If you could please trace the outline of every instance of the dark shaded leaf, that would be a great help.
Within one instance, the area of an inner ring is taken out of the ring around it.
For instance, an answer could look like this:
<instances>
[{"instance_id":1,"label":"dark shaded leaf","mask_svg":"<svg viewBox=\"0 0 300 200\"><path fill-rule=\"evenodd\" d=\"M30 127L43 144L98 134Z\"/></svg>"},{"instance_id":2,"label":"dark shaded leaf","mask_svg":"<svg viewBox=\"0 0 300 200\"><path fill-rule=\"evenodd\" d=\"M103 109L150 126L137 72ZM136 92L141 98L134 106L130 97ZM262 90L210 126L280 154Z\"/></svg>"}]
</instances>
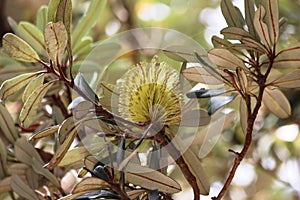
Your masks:
<instances>
[{"instance_id":1,"label":"dark shaded leaf","mask_svg":"<svg viewBox=\"0 0 300 200\"><path fill-rule=\"evenodd\" d=\"M227 92L229 92L228 90L220 89L199 89L201 90L196 90L188 93L186 94L188 98L208 98L216 96L218 96Z\"/></svg>"},{"instance_id":2,"label":"dark shaded leaf","mask_svg":"<svg viewBox=\"0 0 300 200\"><path fill-rule=\"evenodd\" d=\"M114 199L118 200L122 198L116 193L112 191L102 189L98 192L92 192L75 197L73 200L91 200L96 199L94 200L99 199Z\"/></svg>"},{"instance_id":3,"label":"dark shaded leaf","mask_svg":"<svg viewBox=\"0 0 300 200\"><path fill-rule=\"evenodd\" d=\"M13 190L15 192L22 197L24 197L26 199L35 200L39 200L39 199L33 189L30 188L27 183L24 182L20 177L16 175L12 175L11 183L11 187Z\"/></svg>"},{"instance_id":4,"label":"dark shaded leaf","mask_svg":"<svg viewBox=\"0 0 300 200\"><path fill-rule=\"evenodd\" d=\"M63 22L64 25L68 34L68 40L70 40L71 27L72 21L72 1L70 0L60 0L60 2L57 9L56 16L56 21L54 22L59 22L59 21Z\"/></svg>"},{"instance_id":5,"label":"dark shaded leaf","mask_svg":"<svg viewBox=\"0 0 300 200\"><path fill-rule=\"evenodd\" d=\"M81 73L78 73L74 80L74 83L76 87L78 87L85 96L85 97L89 99L86 100L93 102L93 103L97 104L99 103L99 99L97 95L89 85Z\"/></svg>"},{"instance_id":6,"label":"dark shaded leaf","mask_svg":"<svg viewBox=\"0 0 300 200\"><path fill-rule=\"evenodd\" d=\"M218 110L229 103L233 101L233 100L236 96L237 95L233 95L229 96L220 96L212 97L209 102L208 105L208 114L211 115L213 114Z\"/></svg>"},{"instance_id":7,"label":"dark shaded leaf","mask_svg":"<svg viewBox=\"0 0 300 200\"><path fill-rule=\"evenodd\" d=\"M101 165L97 165L94 169L93 171L94 175L103 180L107 182L109 182L109 177L104 168L105 167Z\"/></svg>"},{"instance_id":8,"label":"dark shaded leaf","mask_svg":"<svg viewBox=\"0 0 300 200\"><path fill-rule=\"evenodd\" d=\"M160 200L161 199L159 193L160 192L156 189L157 190L153 190L149 193L148 198L148 200Z\"/></svg>"}]
</instances>

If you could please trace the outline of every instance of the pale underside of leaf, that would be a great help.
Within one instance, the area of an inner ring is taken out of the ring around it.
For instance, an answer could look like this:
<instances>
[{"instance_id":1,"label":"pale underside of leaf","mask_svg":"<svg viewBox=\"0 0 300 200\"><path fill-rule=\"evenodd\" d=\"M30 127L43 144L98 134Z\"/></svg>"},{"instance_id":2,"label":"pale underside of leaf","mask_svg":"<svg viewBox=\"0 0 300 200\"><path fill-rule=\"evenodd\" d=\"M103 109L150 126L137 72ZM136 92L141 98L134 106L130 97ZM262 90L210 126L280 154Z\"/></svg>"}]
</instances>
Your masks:
<instances>
[{"instance_id":1,"label":"pale underside of leaf","mask_svg":"<svg viewBox=\"0 0 300 200\"><path fill-rule=\"evenodd\" d=\"M106 187L107 185L108 184L104 181L98 178L93 177L89 177L84 179L76 185L72 191L72 194L80 193L82 192L99 191L102 187Z\"/></svg>"},{"instance_id":2,"label":"pale underside of leaf","mask_svg":"<svg viewBox=\"0 0 300 200\"><path fill-rule=\"evenodd\" d=\"M242 98L241 97L239 109L240 111L240 121L242 129L244 133L245 134L246 134L247 126L247 121L248 117L247 106L245 100Z\"/></svg>"},{"instance_id":3,"label":"pale underside of leaf","mask_svg":"<svg viewBox=\"0 0 300 200\"><path fill-rule=\"evenodd\" d=\"M291 72L282 76L275 80L271 83L272 85L284 88L296 88L300 87L300 70L295 70Z\"/></svg>"},{"instance_id":4,"label":"pale underside of leaf","mask_svg":"<svg viewBox=\"0 0 300 200\"><path fill-rule=\"evenodd\" d=\"M272 42L272 44L276 44L278 38L279 32L279 15L278 4L278 0L263 0L262 3L263 6L266 10L265 20L269 30L270 36L270 38Z\"/></svg>"},{"instance_id":5,"label":"pale underside of leaf","mask_svg":"<svg viewBox=\"0 0 300 200\"><path fill-rule=\"evenodd\" d=\"M265 15L265 8L263 6L259 6L259 7L255 13L254 18L254 26L258 35L260 39L267 48L270 49L272 48L270 40L270 35L269 30L267 26L263 20L263 19Z\"/></svg>"},{"instance_id":6,"label":"pale underside of leaf","mask_svg":"<svg viewBox=\"0 0 300 200\"><path fill-rule=\"evenodd\" d=\"M244 38L252 38L252 36L247 32L243 29L242 28L234 27L227 27L221 30L221 34L223 34L225 39L236 40L242 40Z\"/></svg>"},{"instance_id":7,"label":"pale underside of leaf","mask_svg":"<svg viewBox=\"0 0 300 200\"><path fill-rule=\"evenodd\" d=\"M37 88L42 86L44 81L44 74L42 74L38 76L30 80L30 81L27 85L22 96L22 101L25 102L34 91Z\"/></svg>"},{"instance_id":8,"label":"pale underside of leaf","mask_svg":"<svg viewBox=\"0 0 300 200\"><path fill-rule=\"evenodd\" d=\"M299 58L300 52L300 45L298 44L293 47L286 49L283 50L278 53L273 63L273 67L278 68L300 68L300 56Z\"/></svg>"},{"instance_id":9,"label":"pale underside of leaf","mask_svg":"<svg viewBox=\"0 0 300 200\"><path fill-rule=\"evenodd\" d=\"M34 49L27 43L23 40L17 36L11 33L8 33L3 36L2 43L3 44L4 52L10 56L12 58L20 61L29 62L41 62L41 61L38 55Z\"/></svg>"},{"instance_id":10,"label":"pale underside of leaf","mask_svg":"<svg viewBox=\"0 0 300 200\"><path fill-rule=\"evenodd\" d=\"M217 76L215 77L210 73L203 67L199 66L194 66L196 67L190 67L182 71L183 76L188 80L192 81L206 84L211 85L218 85L223 84L223 82L221 78Z\"/></svg>"},{"instance_id":11,"label":"pale underside of leaf","mask_svg":"<svg viewBox=\"0 0 300 200\"><path fill-rule=\"evenodd\" d=\"M271 89L267 87L265 90L263 98L263 102L266 107L274 114L278 117L281 118L288 118L291 114L291 107L289 102L287 98L280 90L276 89Z\"/></svg>"}]
</instances>

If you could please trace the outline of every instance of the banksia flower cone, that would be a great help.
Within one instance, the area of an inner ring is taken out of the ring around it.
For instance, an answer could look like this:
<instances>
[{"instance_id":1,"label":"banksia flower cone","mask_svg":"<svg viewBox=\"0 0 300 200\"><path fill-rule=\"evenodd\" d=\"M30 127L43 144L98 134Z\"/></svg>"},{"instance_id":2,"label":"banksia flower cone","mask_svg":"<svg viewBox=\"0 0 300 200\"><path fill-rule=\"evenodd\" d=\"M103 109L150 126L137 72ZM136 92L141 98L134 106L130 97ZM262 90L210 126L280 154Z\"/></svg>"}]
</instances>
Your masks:
<instances>
[{"instance_id":1,"label":"banksia flower cone","mask_svg":"<svg viewBox=\"0 0 300 200\"><path fill-rule=\"evenodd\" d=\"M178 73L164 62L159 63L157 56L154 56L151 62L152 63L142 62L136 65L126 73L120 82L119 99L119 112L122 117L133 122L143 124L158 123L168 125L172 125L179 124L181 119L181 113L183 102Z\"/></svg>"}]
</instances>

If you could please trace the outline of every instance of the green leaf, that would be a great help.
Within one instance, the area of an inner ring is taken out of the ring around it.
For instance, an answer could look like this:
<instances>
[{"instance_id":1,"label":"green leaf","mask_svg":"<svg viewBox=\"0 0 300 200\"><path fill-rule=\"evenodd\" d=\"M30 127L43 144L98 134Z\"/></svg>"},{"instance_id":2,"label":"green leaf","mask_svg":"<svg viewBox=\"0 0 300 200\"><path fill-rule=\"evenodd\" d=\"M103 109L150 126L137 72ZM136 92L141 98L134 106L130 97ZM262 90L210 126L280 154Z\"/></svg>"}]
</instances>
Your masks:
<instances>
[{"instance_id":1,"label":"green leaf","mask_svg":"<svg viewBox=\"0 0 300 200\"><path fill-rule=\"evenodd\" d=\"M257 33L260 39L265 46L269 49L271 49L270 35L269 30L267 26L263 21L263 19L265 15L265 8L263 6L259 6L259 7L255 13L254 18L254 26Z\"/></svg>"},{"instance_id":2,"label":"green leaf","mask_svg":"<svg viewBox=\"0 0 300 200\"><path fill-rule=\"evenodd\" d=\"M17 36L11 33L8 33L3 36L2 42L4 50L4 52L10 56L12 58L20 61L29 62L41 62L41 61L38 55L32 47L27 43L23 40Z\"/></svg>"},{"instance_id":3,"label":"green leaf","mask_svg":"<svg viewBox=\"0 0 300 200\"><path fill-rule=\"evenodd\" d=\"M2 132L7 139L11 144L14 144L17 139L18 137L19 139L18 131L10 114L2 103L0 103L0 128L2 131Z\"/></svg>"},{"instance_id":4,"label":"green leaf","mask_svg":"<svg viewBox=\"0 0 300 200\"><path fill-rule=\"evenodd\" d=\"M209 59L215 64L223 68L235 71L237 67L241 67L243 69L248 71L249 69L244 65L243 61L228 50L226 49L217 48L210 50L208 54Z\"/></svg>"},{"instance_id":5,"label":"green leaf","mask_svg":"<svg viewBox=\"0 0 300 200\"><path fill-rule=\"evenodd\" d=\"M82 54L85 50L85 49L89 49L92 50L92 46L91 46L93 42L93 38L89 36L84 36L86 37L83 37L81 41L77 42L80 43L75 47L77 48L73 48L72 51L74 55L78 55Z\"/></svg>"},{"instance_id":6,"label":"green leaf","mask_svg":"<svg viewBox=\"0 0 300 200\"><path fill-rule=\"evenodd\" d=\"M222 0L221 3L221 10L226 21L229 27L234 27L243 28L244 23L245 23L242 15L239 9L233 5L232 0Z\"/></svg>"},{"instance_id":7,"label":"green leaf","mask_svg":"<svg viewBox=\"0 0 300 200\"><path fill-rule=\"evenodd\" d=\"M34 25L28 22L22 21L24 22L20 22L17 29L17 35L25 41L40 55L46 55L45 50L44 41L44 37L43 32Z\"/></svg>"},{"instance_id":8,"label":"green leaf","mask_svg":"<svg viewBox=\"0 0 300 200\"><path fill-rule=\"evenodd\" d=\"M8 16L7 21L10 27L13 31L14 32L16 33L17 32L18 24L12 17Z\"/></svg>"},{"instance_id":9,"label":"green leaf","mask_svg":"<svg viewBox=\"0 0 300 200\"><path fill-rule=\"evenodd\" d=\"M40 200L39 199L33 189L31 189L28 185L28 183L25 183L20 177L16 175L12 175L11 182L11 186L12 190L22 197L26 198L24 199L38 200Z\"/></svg>"},{"instance_id":10,"label":"green leaf","mask_svg":"<svg viewBox=\"0 0 300 200\"><path fill-rule=\"evenodd\" d=\"M247 32L243 29L242 28L234 27L227 27L221 30L221 34L223 34L225 39L232 40L242 40L244 38L252 38L252 36Z\"/></svg>"},{"instance_id":11,"label":"green leaf","mask_svg":"<svg viewBox=\"0 0 300 200\"><path fill-rule=\"evenodd\" d=\"M47 128L40 131L36 133L29 138L29 140L34 140L49 136L50 135L55 134L53 133L57 132L58 129L60 125L55 125L53 126L47 127Z\"/></svg>"},{"instance_id":12,"label":"green leaf","mask_svg":"<svg viewBox=\"0 0 300 200\"><path fill-rule=\"evenodd\" d=\"M76 49L78 44L80 44L81 39L89 33L92 28L96 23L99 18L100 20L100 16L101 12L105 6L107 1L108 0L91 0L91 2L88 9L84 15L80 20L77 25L74 29L72 33L72 45L71 45L73 49Z\"/></svg>"},{"instance_id":13,"label":"green leaf","mask_svg":"<svg viewBox=\"0 0 300 200\"><path fill-rule=\"evenodd\" d=\"M286 118L290 117L291 113L291 107L289 102L285 95L279 90L277 89L272 89L268 87L265 90L263 98L263 102L266 107L274 114L278 117L281 118Z\"/></svg>"},{"instance_id":14,"label":"green leaf","mask_svg":"<svg viewBox=\"0 0 300 200\"><path fill-rule=\"evenodd\" d=\"M182 119L180 123L180 126L194 127L203 126L209 124L211 118L207 113L206 111L202 110L190 110L183 114Z\"/></svg>"},{"instance_id":15,"label":"green leaf","mask_svg":"<svg viewBox=\"0 0 300 200\"><path fill-rule=\"evenodd\" d=\"M58 7L56 15L56 22L62 21L65 27L68 34L68 38L70 38L71 27L72 21L72 1L70 0L61 0L58 6Z\"/></svg>"},{"instance_id":16,"label":"green leaf","mask_svg":"<svg viewBox=\"0 0 300 200\"><path fill-rule=\"evenodd\" d=\"M188 149L183 155L183 157L190 170L192 173L196 178L198 187L199 187L200 191L200 193L204 195L208 195L210 190L210 184L208 180L208 177L205 172L203 168L202 169L202 164L198 156L190 149Z\"/></svg>"},{"instance_id":17,"label":"green leaf","mask_svg":"<svg viewBox=\"0 0 300 200\"><path fill-rule=\"evenodd\" d=\"M211 85L218 85L223 84L223 81L220 77L216 76L216 77L214 76L210 73L203 67L199 66L194 66L196 67L190 67L182 71L182 75L188 80L192 81L206 84Z\"/></svg>"},{"instance_id":18,"label":"green leaf","mask_svg":"<svg viewBox=\"0 0 300 200\"><path fill-rule=\"evenodd\" d=\"M300 70L295 70L287 74L283 75L277 79L272 82L272 85L284 88L296 88L300 87Z\"/></svg>"},{"instance_id":19,"label":"green leaf","mask_svg":"<svg viewBox=\"0 0 300 200\"><path fill-rule=\"evenodd\" d=\"M215 48L227 48L232 46L233 44L227 40L216 36L213 36L212 38L212 42Z\"/></svg>"},{"instance_id":20,"label":"green leaf","mask_svg":"<svg viewBox=\"0 0 300 200\"><path fill-rule=\"evenodd\" d=\"M262 0L261 4L266 10L266 14L264 18L265 21L268 27L270 35L270 39L272 43L272 44L276 44L279 34L279 15L278 4L278 0Z\"/></svg>"},{"instance_id":21,"label":"green leaf","mask_svg":"<svg viewBox=\"0 0 300 200\"><path fill-rule=\"evenodd\" d=\"M283 50L278 53L273 63L273 67L278 68L286 68L288 69L293 68L299 68L300 66L300 56L299 58L300 52L300 44L298 44L294 46Z\"/></svg>"},{"instance_id":22,"label":"green leaf","mask_svg":"<svg viewBox=\"0 0 300 200\"><path fill-rule=\"evenodd\" d=\"M54 81L51 81L34 90L34 91L28 98L24 104L19 117L20 121L24 124L24 127L27 127L32 123L36 116L37 111L39 107L39 105L42 99L50 88L54 83Z\"/></svg>"},{"instance_id":23,"label":"green leaf","mask_svg":"<svg viewBox=\"0 0 300 200\"><path fill-rule=\"evenodd\" d=\"M0 88L2 95L1 99L5 100L9 96L14 94L27 85L33 78L37 76L39 72L36 72L32 73L28 73L22 74L18 76L7 80L3 82Z\"/></svg>"},{"instance_id":24,"label":"green leaf","mask_svg":"<svg viewBox=\"0 0 300 200\"><path fill-rule=\"evenodd\" d=\"M31 79L29 83L27 85L25 89L22 97L22 101L25 102L34 91L37 88L43 85L44 79L44 74L42 74L38 76Z\"/></svg>"},{"instance_id":25,"label":"green leaf","mask_svg":"<svg viewBox=\"0 0 300 200\"><path fill-rule=\"evenodd\" d=\"M50 59L58 66L60 65L66 48L68 40L68 37L66 29L63 23L62 22L52 23L51 22L46 25L45 32L44 31L45 36L45 40L47 52Z\"/></svg>"},{"instance_id":26,"label":"green leaf","mask_svg":"<svg viewBox=\"0 0 300 200\"><path fill-rule=\"evenodd\" d=\"M61 0L50 0L49 4L48 5L47 21L47 23L50 22L56 22L56 15L60 1Z\"/></svg>"},{"instance_id":27,"label":"green leaf","mask_svg":"<svg viewBox=\"0 0 300 200\"><path fill-rule=\"evenodd\" d=\"M1 138L0 143L0 180L1 180L5 177L7 172L6 173L7 163L7 150L5 145L2 140Z\"/></svg>"},{"instance_id":28,"label":"green leaf","mask_svg":"<svg viewBox=\"0 0 300 200\"><path fill-rule=\"evenodd\" d=\"M46 25L48 22L47 17L48 19L48 7L46 6L41 6L38 11L36 17L36 26L39 30L43 32L46 26Z\"/></svg>"}]
</instances>

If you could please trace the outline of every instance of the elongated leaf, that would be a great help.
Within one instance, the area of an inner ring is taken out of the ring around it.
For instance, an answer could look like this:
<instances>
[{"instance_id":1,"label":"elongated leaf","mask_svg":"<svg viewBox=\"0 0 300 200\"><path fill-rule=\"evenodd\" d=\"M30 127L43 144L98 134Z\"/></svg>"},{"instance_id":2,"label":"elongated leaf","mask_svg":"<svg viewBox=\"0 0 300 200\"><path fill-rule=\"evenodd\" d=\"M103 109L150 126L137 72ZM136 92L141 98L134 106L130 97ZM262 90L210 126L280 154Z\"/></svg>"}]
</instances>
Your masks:
<instances>
[{"instance_id":1,"label":"elongated leaf","mask_svg":"<svg viewBox=\"0 0 300 200\"><path fill-rule=\"evenodd\" d=\"M210 85L219 85L224 83L220 77L215 77L207 71L204 67L196 66L195 67L191 67L183 70L182 73L183 76L187 79L191 81L193 81Z\"/></svg>"},{"instance_id":2,"label":"elongated leaf","mask_svg":"<svg viewBox=\"0 0 300 200\"><path fill-rule=\"evenodd\" d=\"M187 111L187 112L183 114L182 119L180 123L181 126L194 127L202 126L207 125L210 121L211 117L208 115L206 111L202 110L190 110L192 111Z\"/></svg>"},{"instance_id":3,"label":"elongated leaf","mask_svg":"<svg viewBox=\"0 0 300 200\"><path fill-rule=\"evenodd\" d=\"M0 140L0 162L1 160L0 165L0 180L4 178L6 175L7 156L7 152L6 147L2 140Z\"/></svg>"},{"instance_id":4,"label":"elongated leaf","mask_svg":"<svg viewBox=\"0 0 300 200\"><path fill-rule=\"evenodd\" d=\"M45 84L35 90L34 91L28 98L24 104L19 116L20 120L24 125L24 127L28 127L33 121L35 117L40 103L42 99L50 88L51 88L54 83L53 81Z\"/></svg>"},{"instance_id":5,"label":"elongated leaf","mask_svg":"<svg viewBox=\"0 0 300 200\"><path fill-rule=\"evenodd\" d=\"M80 20L75 28L72 33L72 48L76 49L76 47L79 43L80 44L81 39L89 33L91 29L96 23L97 21L100 17L101 12L105 6L107 1L108 0L91 0L90 6L84 15Z\"/></svg>"},{"instance_id":6,"label":"elongated leaf","mask_svg":"<svg viewBox=\"0 0 300 200\"><path fill-rule=\"evenodd\" d=\"M279 15L278 4L278 0L264 0L261 2L262 6L266 9L266 14L264 18L265 21L268 27L270 35L270 39L272 43L272 44L276 44L279 34Z\"/></svg>"},{"instance_id":7,"label":"elongated leaf","mask_svg":"<svg viewBox=\"0 0 300 200\"><path fill-rule=\"evenodd\" d=\"M146 168L136 164L132 163L128 163L127 169L130 169L130 171L125 171L125 178L129 183L133 183L134 185L138 185L151 190L159 189L161 192L165 192L171 194L176 193L181 191L181 188L179 184L174 180L165 175L160 172Z\"/></svg>"},{"instance_id":8,"label":"elongated leaf","mask_svg":"<svg viewBox=\"0 0 300 200\"><path fill-rule=\"evenodd\" d=\"M221 30L221 34L223 34L225 39L234 40L242 40L244 38L252 38L252 36L247 32L243 29L242 28L234 27L228 27L226 28L225 28Z\"/></svg>"},{"instance_id":9,"label":"elongated leaf","mask_svg":"<svg viewBox=\"0 0 300 200\"><path fill-rule=\"evenodd\" d=\"M300 51L300 44L299 44L287 49L285 49L279 52L273 63L273 67L278 68L288 68L286 69L295 68L300 68L300 59L299 55Z\"/></svg>"},{"instance_id":10,"label":"elongated leaf","mask_svg":"<svg viewBox=\"0 0 300 200\"><path fill-rule=\"evenodd\" d=\"M175 45L173 46L169 46L164 49L163 48L163 52L170 58L181 62L187 61L188 62L196 62L193 51L189 48L186 46Z\"/></svg>"},{"instance_id":11,"label":"elongated leaf","mask_svg":"<svg viewBox=\"0 0 300 200\"><path fill-rule=\"evenodd\" d=\"M36 26L39 30L43 32L46 26L46 25L48 22L47 17L48 19L48 7L46 6L41 6L38 11L36 17Z\"/></svg>"},{"instance_id":12,"label":"elongated leaf","mask_svg":"<svg viewBox=\"0 0 300 200\"><path fill-rule=\"evenodd\" d=\"M22 197L26 198L24 199L38 200L40 200L39 199L33 189L30 188L27 183L24 182L20 177L16 175L12 175L11 182L11 186L12 190Z\"/></svg>"},{"instance_id":13,"label":"elongated leaf","mask_svg":"<svg viewBox=\"0 0 300 200\"><path fill-rule=\"evenodd\" d=\"M239 110L240 112L240 121L242 129L244 133L245 134L246 134L247 128L247 120L248 118L247 107L246 103L241 97Z\"/></svg>"},{"instance_id":14,"label":"elongated leaf","mask_svg":"<svg viewBox=\"0 0 300 200\"><path fill-rule=\"evenodd\" d=\"M79 88L84 95L89 99L86 99L96 104L100 103L99 102L99 99L97 95L89 85L81 73L78 73L74 80L74 82L75 86Z\"/></svg>"},{"instance_id":15,"label":"elongated leaf","mask_svg":"<svg viewBox=\"0 0 300 200\"><path fill-rule=\"evenodd\" d=\"M285 95L279 90L277 89L270 89L268 86L265 90L263 98L263 102L268 109L279 118L288 118L291 114L291 107L289 102Z\"/></svg>"},{"instance_id":16,"label":"elongated leaf","mask_svg":"<svg viewBox=\"0 0 300 200\"><path fill-rule=\"evenodd\" d=\"M232 46L232 43L225 39L215 36L212 37L212 42L215 48L227 48Z\"/></svg>"},{"instance_id":17,"label":"elongated leaf","mask_svg":"<svg viewBox=\"0 0 300 200\"><path fill-rule=\"evenodd\" d=\"M189 168L193 174L196 178L199 189L200 189L200 193L204 195L208 195L210 190L210 184L207 176L203 168L202 169L202 164L200 160L196 154L190 149L188 149L183 155L183 157Z\"/></svg>"},{"instance_id":18,"label":"elongated leaf","mask_svg":"<svg viewBox=\"0 0 300 200\"><path fill-rule=\"evenodd\" d=\"M74 55L78 55L82 54L85 50L85 49L89 49L89 47L91 51L92 49L93 38L89 36L85 36L85 38L84 36L76 47L76 49L74 48L73 47L72 51Z\"/></svg>"},{"instance_id":19,"label":"elongated leaf","mask_svg":"<svg viewBox=\"0 0 300 200\"><path fill-rule=\"evenodd\" d=\"M70 118L65 119L59 127L58 131L58 135L60 144L62 144L67 137L73 129L75 129L76 126L74 121L73 117L68 117Z\"/></svg>"},{"instance_id":20,"label":"elongated leaf","mask_svg":"<svg viewBox=\"0 0 300 200\"><path fill-rule=\"evenodd\" d=\"M7 19L7 21L10 27L13 31L14 32L16 33L17 31L18 24L12 17L8 16Z\"/></svg>"},{"instance_id":21,"label":"elongated leaf","mask_svg":"<svg viewBox=\"0 0 300 200\"><path fill-rule=\"evenodd\" d=\"M243 93L248 94L248 89L249 91L248 85L248 81L246 73L241 68L237 68L236 71L237 77L239 84L240 89Z\"/></svg>"},{"instance_id":22,"label":"elongated leaf","mask_svg":"<svg viewBox=\"0 0 300 200\"><path fill-rule=\"evenodd\" d=\"M58 22L54 23L48 23L45 29L45 40L47 52L49 57L57 66L61 63L65 50L68 41L68 37L66 29L63 23L61 22Z\"/></svg>"},{"instance_id":23,"label":"elongated leaf","mask_svg":"<svg viewBox=\"0 0 300 200\"><path fill-rule=\"evenodd\" d=\"M32 47L27 43L23 40L17 36L11 33L8 33L3 36L2 42L4 50L4 52L10 56L12 58L20 61L29 62L40 62L40 59L38 55Z\"/></svg>"},{"instance_id":24,"label":"elongated leaf","mask_svg":"<svg viewBox=\"0 0 300 200\"><path fill-rule=\"evenodd\" d=\"M17 29L17 35L29 44L37 53L41 55L45 55L44 37L43 32L39 29L33 24L23 21L25 22L20 22Z\"/></svg>"},{"instance_id":25,"label":"elongated leaf","mask_svg":"<svg viewBox=\"0 0 300 200\"><path fill-rule=\"evenodd\" d=\"M265 8L261 6L259 6L259 7L255 13L254 18L254 26L257 33L260 39L263 43L268 49L271 49L270 35L269 30L267 26L263 21L263 19L265 15Z\"/></svg>"},{"instance_id":26,"label":"elongated leaf","mask_svg":"<svg viewBox=\"0 0 300 200\"><path fill-rule=\"evenodd\" d=\"M268 51L264 46L253 39L249 38L243 38L242 41L243 44L238 44L236 45L244 46L244 49L250 50L254 50L259 52L263 54L267 54L268 52Z\"/></svg>"},{"instance_id":27,"label":"elongated leaf","mask_svg":"<svg viewBox=\"0 0 300 200\"><path fill-rule=\"evenodd\" d=\"M42 86L44 81L44 74L42 74L36 77L31 79L30 81L27 85L25 89L22 97L22 101L25 102L34 91L37 88Z\"/></svg>"},{"instance_id":28,"label":"elongated leaf","mask_svg":"<svg viewBox=\"0 0 300 200\"><path fill-rule=\"evenodd\" d=\"M47 128L40 131L36 133L29 138L29 140L34 140L49 136L50 135L54 134L56 131L57 133L57 131L59 127L59 125L56 125L48 127Z\"/></svg>"},{"instance_id":29,"label":"elongated leaf","mask_svg":"<svg viewBox=\"0 0 300 200\"><path fill-rule=\"evenodd\" d=\"M243 28L244 23L245 23L242 15L239 9L233 5L232 0L222 0L221 3L221 10L226 21L229 27L236 27Z\"/></svg>"},{"instance_id":30,"label":"elongated leaf","mask_svg":"<svg viewBox=\"0 0 300 200\"><path fill-rule=\"evenodd\" d=\"M254 38L258 38L257 36L253 22L254 17L255 13L255 5L254 0L249 0L245 1L245 18L246 22L249 32L253 37Z\"/></svg>"},{"instance_id":31,"label":"elongated leaf","mask_svg":"<svg viewBox=\"0 0 300 200\"><path fill-rule=\"evenodd\" d=\"M76 128L71 131L68 136L55 153L51 160L47 163L44 167L48 169L52 169L58 165L63 158L67 152L69 148L74 140L77 134L77 130Z\"/></svg>"},{"instance_id":32,"label":"elongated leaf","mask_svg":"<svg viewBox=\"0 0 300 200\"><path fill-rule=\"evenodd\" d=\"M232 95L230 96L220 96L212 97L209 102L208 105L208 114L211 115L213 114L218 110L229 103L233 101L236 96L237 95Z\"/></svg>"},{"instance_id":33,"label":"elongated leaf","mask_svg":"<svg viewBox=\"0 0 300 200\"><path fill-rule=\"evenodd\" d=\"M235 71L237 67L241 67L243 69L248 70L241 59L240 59L228 50L226 49L215 48L215 49L210 50L208 54L209 59L214 63L219 66L228 69L233 70Z\"/></svg>"},{"instance_id":34,"label":"elongated leaf","mask_svg":"<svg viewBox=\"0 0 300 200\"><path fill-rule=\"evenodd\" d=\"M2 131L2 132L7 139L11 144L14 144L17 139L18 137L19 139L18 131L10 114L2 103L0 103L0 128Z\"/></svg>"},{"instance_id":35,"label":"elongated leaf","mask_svg":"<svg viewBox=\"0 0 300 200\"><path fill-rule=\"evenodd\" d=\"M106 185L108 184L104 181L98 178L93 177L89 177L84 179L76 185L72 191L72 194L80 193L82 192L99 191L100 188L108 186Z\"/></svg>"},{"instance_id":36,"label":"elongated leaf","mask_svg":"<svg viewBox=\"0 0 300 200\"><path fill-rule=\"evenodd\" d=\"M272 82L273 85L284 88L296 88L300 87L300 70L295 70L289 73L284 75Z\"/></svg>"},{"instance_id":37,"label":"elongated leaf","mask_svg":"<svg viewBox=\"0 0 300 200\"><path fill-rule=\"evenodd\" d=\"M64 25L68 34L68 38L70 38L70 32L72 21L72 1L70 0L61 0L58 6L56 14L56 21L54 22L59 22L59 21L63 22Z\"/></svg>"},{"instance_id":38,"label":"elongated leaf","mask_svg":"<svg viewBox=\"0 0 300 200\"><path fill-rule=\"evenodd\" d=\"M10 187L11 183L11 176L10 176L8 177L7 177L3 179L0 180L0 194L5 193L11 191L11 185Z\"/></svg>"},{"instance_id":39,"label":"elongated leaf","mask_svg":"<svg viewBox=\"0 0 300 200\"><path fill-rule=\"evenodd\" d=\"M192 98L208 98L216 96L218 96L227 92L229 92L228 90L220 89L210 89L212 90L208 89L209 90L205 89L199 89L201 90L197 90L187 93L187 97Z\"/></svg>"},{"instance_id":40,"label":"elongated leaf","mask_svg":"<svg viewBox=\"0 0 300 200\"><path fill-rule=\"evenodd\" d=\"M49 22L56 22L56 15L60 1L61 0L50 0L48 6L47 20L47 24Z\"/></svg>"},{"instance_id":41,"label":"elongated leaf","mask_svg":"<svg viewBox=\"0 0 300 200\"><path fill-rule=\"evenodd\" d=\"M32 73L28 73L22 74L18 76L7 80L2 83L0 90L2 94L2 97L0 97L4 100L9 96L13 94L14 94L27 85L34 77L38 75L39 72L36 72Z\"/></svg>"}]
</instances>

